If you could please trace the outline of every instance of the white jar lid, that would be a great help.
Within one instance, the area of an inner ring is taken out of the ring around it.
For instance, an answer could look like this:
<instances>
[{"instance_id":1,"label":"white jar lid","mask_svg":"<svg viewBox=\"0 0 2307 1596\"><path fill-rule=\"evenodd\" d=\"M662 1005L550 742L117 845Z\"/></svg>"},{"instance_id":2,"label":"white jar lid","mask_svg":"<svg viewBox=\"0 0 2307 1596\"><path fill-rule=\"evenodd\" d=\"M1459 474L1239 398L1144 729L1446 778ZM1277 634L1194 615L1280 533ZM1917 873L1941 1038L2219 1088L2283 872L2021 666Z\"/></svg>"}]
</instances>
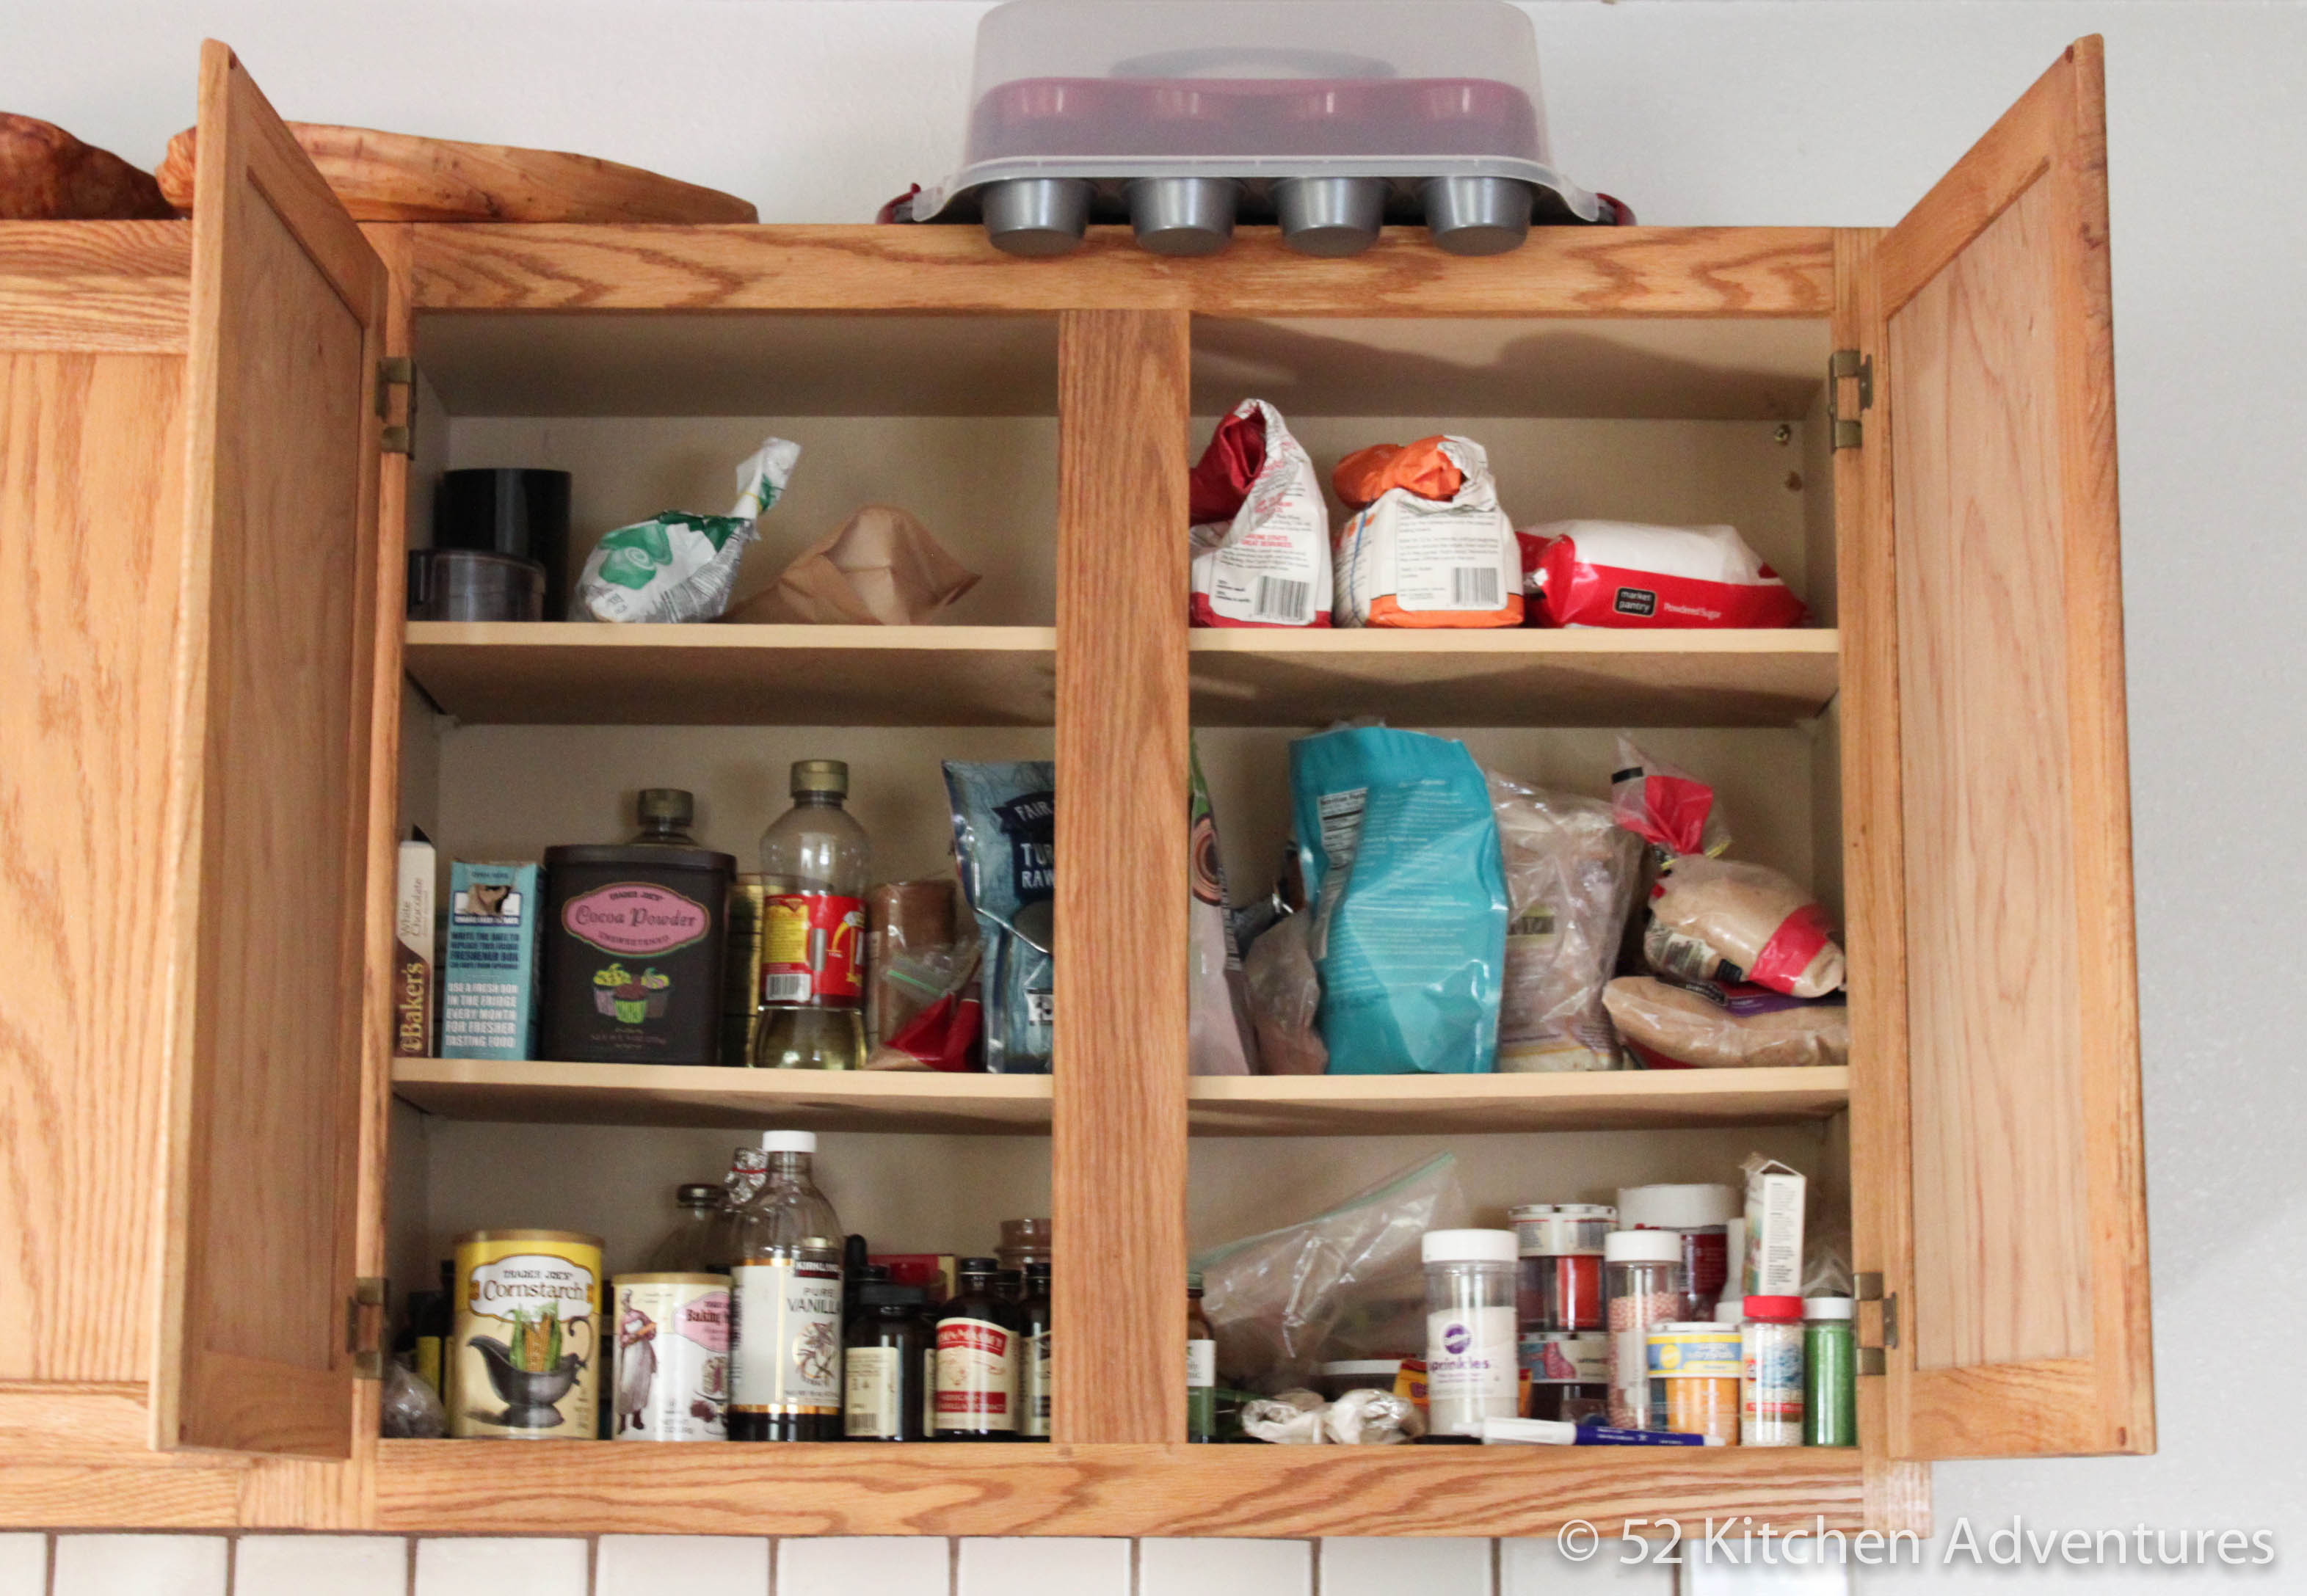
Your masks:
<instances>
[{"instance_id":1,"label":"white jar lid","mask_svg":"<svg viewBox=\"0 0 2307 1596\"><path fill-rule=\"evenodd\" d=\"M1618 1190L1618 1220L1625 1229L1696 1229L1726 1224L1744 1211L1742 1204L1734 1188L1720 1184L1654 1184Z\"/></svg>"},{"instance_id":2,"label":"white jar lid","mask_svg":"<svg viewBox=\"0 0 2307 1596\"><path fill-rule=\"evenodd\" d=\"M1515 1207L1508 1210L1509 1220L1518 1222L1533 1221L1550 1218L1575 1220L1601 1220L1616 1222L1616 1210L1608 1205L1587 1204L1532 1204Z\"/></svg>"},{"instance_id":3,"label":"white jar lid","mask_svg":"<svg viewBox=\"0 0 2307 1596\"><path fill-rule=\"evenodd\" d=\"M1679 1233L1672 1230L1621 1230L1609 1233L1605 1239L1604 1255L1606 1262L1648 1262L1679 1263L1683 1261L1683 1243Z\"/></svg>"},{"instance_id":4,"label":"white jar lid","mask_svg":"<svg viewBox=\"0 0 2307 1596\"><path fill-rule=\"evenodd\" d=\"M1836 1297L1805 1298L1803 1312L1805 1319L1846 1320L1854 1319L1856 1303L1854 1299Z\"/></svg>"},{"instance_id":5,"label":"white jar lid","mask_svg":"<svg viewBox=\"0 0 2307 1596\"><path fill-rule=\"evenodd\" d=\"M1734 1294L1726 1294L1718 1301L1715 1310L1715 1322L1719 1325L1735 1327L1742 1323L1745 1316L1743 1297Z\"/></svg>"},{"instance_id":6,"label":"white jar lid","mask_svg":"<svg viewBox=\"0 0 2307 1596\"><path fill-rule=\"evenodd\" d=\"M761 1145L763 1151L772 1153L799 1153L814 1154L817 1148L816 1133L803 1131L770 1131L761 1133Z\"/></svg>"},{"instance_id":7,"label":"white jar lid","mask_svg":"<svg viewBox=\"0 0 2307 1596\"><path fill-rule=\"evenodd\" d=\"M1514 1232L1508 1230L1463 1229L1425 1232L1421 1243L1421 1255L1423 1262L1490 1261L1511 1263L1517 1259L1518 1240Z\"/></svg>"}]
</instances>

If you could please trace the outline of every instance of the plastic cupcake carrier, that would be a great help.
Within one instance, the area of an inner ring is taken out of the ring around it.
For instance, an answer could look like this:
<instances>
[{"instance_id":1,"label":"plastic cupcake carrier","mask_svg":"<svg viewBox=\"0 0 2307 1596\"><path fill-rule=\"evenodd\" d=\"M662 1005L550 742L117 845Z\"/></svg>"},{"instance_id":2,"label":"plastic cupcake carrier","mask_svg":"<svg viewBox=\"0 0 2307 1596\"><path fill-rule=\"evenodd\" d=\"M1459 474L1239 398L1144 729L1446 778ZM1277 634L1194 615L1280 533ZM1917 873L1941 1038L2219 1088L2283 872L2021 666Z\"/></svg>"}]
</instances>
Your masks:
<instances>
[{"instance_id":1,"label":"plastic cupcake carrier","mask_svg":"<svg viewBox=\"0 0 2307 1596\"><path fill-rule=\"evenodd\" d=\"M1289 246L1310 255L1349 256L1373 243L1382 224L1426 224L1437 246L1461 255L1496 253L1518 246L1532 224L1608 225L1634 219L1621 204L1574 184L1551 165L1533 30L1527 16L1504 0L1008 0L980 21L965 166L949 180L893 203L886 220L982 224L994 244L1019 256L1060 255L1078 244L1088 224L1128 221L1142 248L1179 256L1222 250L1236 222L1277 222Z\"/></svg>"}]
</instances>

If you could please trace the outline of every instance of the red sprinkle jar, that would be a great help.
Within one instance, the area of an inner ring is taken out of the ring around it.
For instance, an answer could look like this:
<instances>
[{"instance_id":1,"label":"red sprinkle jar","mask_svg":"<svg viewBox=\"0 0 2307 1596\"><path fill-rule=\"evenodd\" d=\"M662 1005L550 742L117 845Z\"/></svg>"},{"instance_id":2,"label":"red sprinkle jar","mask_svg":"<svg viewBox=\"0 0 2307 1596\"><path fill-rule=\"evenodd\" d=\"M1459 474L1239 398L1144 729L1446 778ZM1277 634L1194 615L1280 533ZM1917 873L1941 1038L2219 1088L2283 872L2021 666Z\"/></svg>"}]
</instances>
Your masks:
<instances>
[{"instance_id":1,"label":"red sprinkle jar","mask_svg":"<svg viewBox=\"0 0 2307 1596\"><path fill-rule=\"evenodd\" d=\"M1528 1205L1510 1209L1509 1216L1517 1233L1519 1259L1517 1314L1521 1332L1569 1332L1599 1329L1605 1326L1602 1285L1603 1239L1616 1225L1616 1210L1607 1205Z\"/></svg>"}]
</instances>

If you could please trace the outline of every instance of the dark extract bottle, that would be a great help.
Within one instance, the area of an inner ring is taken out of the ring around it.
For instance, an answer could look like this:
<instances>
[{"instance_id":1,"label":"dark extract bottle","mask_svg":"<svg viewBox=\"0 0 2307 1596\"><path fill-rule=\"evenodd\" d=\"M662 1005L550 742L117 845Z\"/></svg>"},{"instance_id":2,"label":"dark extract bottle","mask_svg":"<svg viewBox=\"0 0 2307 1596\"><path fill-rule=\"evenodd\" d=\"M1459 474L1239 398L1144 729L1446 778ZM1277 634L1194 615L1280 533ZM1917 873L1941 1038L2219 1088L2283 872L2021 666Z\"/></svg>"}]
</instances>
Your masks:
<instances>
[{"instance_id":1,"label":"dark extract bottle","mask_svg":"<svg viewBox=\"0 0 2307 1596\"><path fill-rule=\"evenodd\" d=\"M941 1307L936 1331L934 1413L935 1439L945 1441L1007 1441L1017 1438L1018 1370L1022 1322L1018 1309L999 1293L997 1259L970 1256L958 1261L956 1293Z\"/></svg>"},{"instance_id":2,"label":"dark extract bottle","mask_svg":"<svg viewBox=\"0 0 2307 1596\"><path fill-rule=\"evenodd\" d=\"M1051 1438L1051 1266L1047 1260L1030 1261L1024 1272L1024 1298L1018 1309L1022 1322L1019 1357L1018 1434L1022 1440L1046 1442Z\"/></svg>"},{"instance_id":3,"label":"dark extract bottle","mask_svg":"<svg viewBox=\"0 0 2307 1596\"><path fill-rule=\"evenodd\" d=\"M923 1384L934 1344L934 1331L925 1311L927 1292L922 1287L869 1282L858 1287L859 1303L848 1325L845 1359L845 1432L848 1440L920 1441L925 1438Z\"/></svg>"}]
</instances>

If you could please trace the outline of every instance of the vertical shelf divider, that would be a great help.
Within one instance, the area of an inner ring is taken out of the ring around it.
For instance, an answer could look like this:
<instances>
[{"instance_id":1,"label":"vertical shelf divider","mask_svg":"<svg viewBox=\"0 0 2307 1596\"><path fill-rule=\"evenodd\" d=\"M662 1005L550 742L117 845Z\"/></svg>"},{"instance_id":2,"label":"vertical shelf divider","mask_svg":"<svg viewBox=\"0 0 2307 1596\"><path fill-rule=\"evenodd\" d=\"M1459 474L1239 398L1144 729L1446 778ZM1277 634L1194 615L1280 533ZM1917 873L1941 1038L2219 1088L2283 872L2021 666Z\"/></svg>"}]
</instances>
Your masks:
<instances>
[{"instance_id":1,"label":"vertical shelf divider","mask_svg":"<svg viewBox=\"0 0 2307 1596\"><path fill-rule=\"evenodd\" d=\"M1060 313L1056 751L1058 769L1054 1108L1052 1135L1055 1440L1059 1443L1181 1443L1185 1431L1185 1185L1187 1177L1188 707L1185 628L1189 319L1185 312L1070 311Z\"/></svg>"}]
</instances>

